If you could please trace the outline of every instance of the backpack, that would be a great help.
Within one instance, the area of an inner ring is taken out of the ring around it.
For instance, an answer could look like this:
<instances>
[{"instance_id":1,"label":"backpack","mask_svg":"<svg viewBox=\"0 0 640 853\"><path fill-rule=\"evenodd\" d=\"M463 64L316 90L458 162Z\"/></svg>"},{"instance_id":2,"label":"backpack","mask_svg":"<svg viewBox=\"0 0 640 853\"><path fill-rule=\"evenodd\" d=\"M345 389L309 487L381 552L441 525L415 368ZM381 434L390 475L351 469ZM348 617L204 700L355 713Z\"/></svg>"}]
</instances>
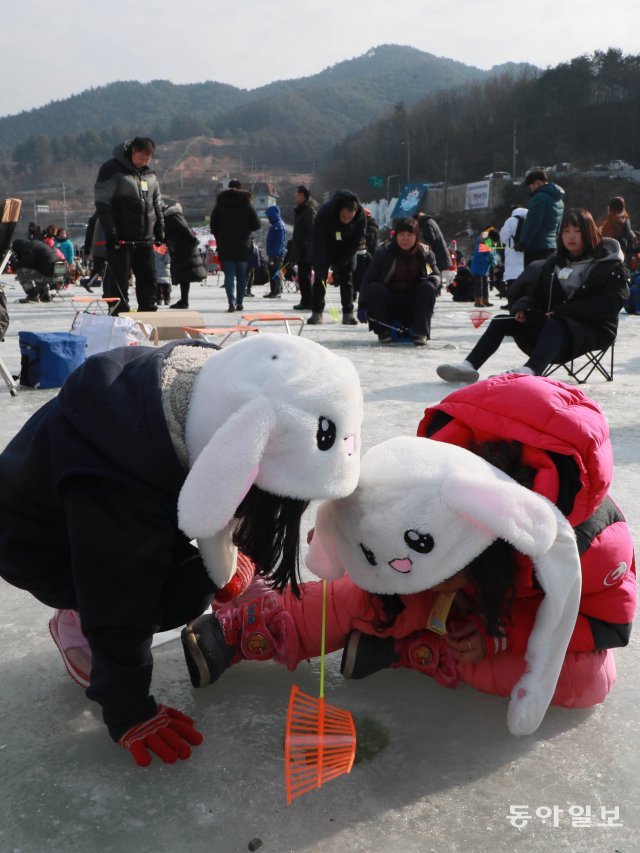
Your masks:
<instances>
[{"instance_id":1,"label":"backpack","mask_svg":"<svg viewBox=\"0 0 640 853\"><path fill-rule=\"evenodd\" d=\"M514 235L512 239L512 247L517 251L522 251L522 248L520 244L520 239L522 231L524 225L525 217L521 215L516 215L517 222L516 229Z\"/></svg>"}]
</instances>

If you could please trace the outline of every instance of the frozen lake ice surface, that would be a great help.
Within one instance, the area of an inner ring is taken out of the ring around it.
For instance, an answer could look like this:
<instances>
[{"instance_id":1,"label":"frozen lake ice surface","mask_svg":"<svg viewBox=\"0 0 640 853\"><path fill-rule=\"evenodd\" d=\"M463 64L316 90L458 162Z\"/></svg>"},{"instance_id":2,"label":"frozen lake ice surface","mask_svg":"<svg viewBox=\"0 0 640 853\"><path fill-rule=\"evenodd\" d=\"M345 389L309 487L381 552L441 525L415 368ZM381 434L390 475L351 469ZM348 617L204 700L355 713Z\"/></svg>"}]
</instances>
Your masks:
<instances>
[{"instance_id":1,"label":"frozen lake ice surface","mask_svg":"<svg viewBox=\"0 0 640 853\"><path fill-rule=\"evenodd\" d=\"M326 701L353 713L361 737L354 770L286 806L283 744L286 710L291 684L317 696L320 662L302 663L294 674L273 663L242 662L209 689L191 689L179 641L170 637L154 649L154 696L192 715L205 738L189 760L168 767L156 759L144 770L109 739L97 708L68 677L46 626L52 612L25 593L0 580L0 853L241 853L257 838L264 853L362 851L369 853L452 853L456 851L640 851L640 741L638 731L640 651L637 631L627 648L616 651L618 681L604 705L588 710L550 709L535 735L516 739L506 730L506 699L481 694L464 685L452 692L409 670L384 671L361 681L344 681L339 672L340 654L328 656ZM305 328L303 334L352 359L360 375L365 399L363 449L395 435L414 434L424 409L460 386L447 385L434 374L439 362L461 360L481 333L470 321L471 304L454 304L447 293L438 298L429 347L381 346L365 326L345 327L326 317L325 325ZM615 377L611 384L595 374L582 389L602 407L609 421L615 457L614 493L636 537L640 528L640 415L640 318L622 313L615 353ZM18 331L68 331L74 312L70 304L16 305L23 291L11 275L3 275L12 322L0 355L13 373L19 371ZM12 398L3 382L0 386L0 447L57 391L22 389ZM231 323L221 281L211 276L205 285L192 284L190 302L212 326ZM482 378L522 364L523 356L509 340L481 371ZM247 310L291 310L298 296L288 292L274 305L263 300L257 287ZM513 827L509 819L514 806L524 806L530 818ZM313 506L304 517L305 528L313 524ZM339 308L338 289L329 296Z\"/></svg>"}]
</instances>

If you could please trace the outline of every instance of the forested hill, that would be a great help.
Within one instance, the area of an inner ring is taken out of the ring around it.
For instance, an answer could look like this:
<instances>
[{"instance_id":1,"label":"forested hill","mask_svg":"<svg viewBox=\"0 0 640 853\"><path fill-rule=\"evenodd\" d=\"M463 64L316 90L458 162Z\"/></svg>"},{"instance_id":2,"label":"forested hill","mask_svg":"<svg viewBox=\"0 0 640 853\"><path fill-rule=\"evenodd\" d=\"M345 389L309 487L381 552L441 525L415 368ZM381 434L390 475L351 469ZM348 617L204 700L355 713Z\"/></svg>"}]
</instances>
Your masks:
<instances>
[{"instance_id":1,"label":"forested hill","mask_svg":"<svg viewBox=\"0 0 640 853\"><path fill-rule=\"evenodd\" d=\"M485 79L502 68L486 71L409 47L382 45L360 57L336 64L313 76L275 82L249 91L216 82L177 85L162 79L143 84L135 81L117 82L94 88L42 107L0 119L0 144L5 150L32 137L43 135L48 137L97 132L110 146L127 134L135 132L153 135L160 142L207 134L219 137L247 134L249 143L255 133L274 130L279 141L284 130L299 138L308 127L316 143L312 156L317 156L330 143L382 115L397 100L411 104L428 93L471 81Z\"/></svg>"},{"instance_id":2,"label":"forested hill","mask_svg":"<svg viewBox=\"0 0 640 853\"><path fill-rule=\"evenodd\" d=\"M507 74L428 95L408 107L398 104L394 111L338 143L321 176L327 186L347 185L357 192L367 193L370 175L407 175L407 139L411 144L411 174L414 180L452 184L481 179L484 174L497 171L513 172L515 154L515 177L531 167L568 161L586 171L595 164L621 158L640 169L640 55L624 55L616 47L584 55L538 73Z\"/></svg>"}]
</instances>

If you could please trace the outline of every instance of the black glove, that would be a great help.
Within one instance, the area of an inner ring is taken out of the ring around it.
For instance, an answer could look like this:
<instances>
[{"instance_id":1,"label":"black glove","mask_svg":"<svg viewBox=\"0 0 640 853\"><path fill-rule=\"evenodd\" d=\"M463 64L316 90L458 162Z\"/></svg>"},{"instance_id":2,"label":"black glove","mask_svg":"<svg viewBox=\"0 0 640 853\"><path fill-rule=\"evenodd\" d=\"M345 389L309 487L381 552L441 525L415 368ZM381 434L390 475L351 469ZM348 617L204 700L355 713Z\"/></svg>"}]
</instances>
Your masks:
<instances>
[{"instance_id":1,"label":"black glove","mask_svg":"<svg viewBox=\"0 0 640 853\"><path fill-rule=\"evenodd\" d=\"M117 234L114 232L106 236L105 241L106 248L109 250L118 249L118 239Z\"/></svg>"},{"instance_id":2,"label":"black glove","mask_svg":"<svg viewBox=\"0 0 640 853\"><path fill-rule=\"evenodd\" d=\"M159 246L165 243L165 235L164 230L157 228L155 230L154 228L155 245Z\"/></svg>"}]
</instances>

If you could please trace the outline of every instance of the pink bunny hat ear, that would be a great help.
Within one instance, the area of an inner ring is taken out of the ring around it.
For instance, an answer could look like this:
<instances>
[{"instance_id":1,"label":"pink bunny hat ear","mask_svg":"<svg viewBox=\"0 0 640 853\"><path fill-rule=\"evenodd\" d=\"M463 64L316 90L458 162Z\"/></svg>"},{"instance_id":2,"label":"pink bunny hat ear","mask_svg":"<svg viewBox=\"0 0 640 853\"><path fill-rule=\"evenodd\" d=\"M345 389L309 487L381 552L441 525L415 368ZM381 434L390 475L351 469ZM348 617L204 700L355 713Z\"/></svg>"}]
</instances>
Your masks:
<instances>
[{"instance_id":1,"label":"pink bunny hat ear","mask_svg":"<svg viewBox=\"0 0 640 853\"><path fill-rule=\"evenodd\" d=\"M513 545L520 552L532 558L537 577L545 595L539 607L526 652L527 670L513 690L507 720L510 731L515 735L530 734L538 728L551 701L578 614L581 586L581 566L574 532L567 520L551 502L502 475L476 480L466 475L452 475L443 486L443 495L451 509L475 525L489 531Z\"/></svg>"},{"instance_id":2,"label":"pink bunny hat ear","mask_svg":"<svg viewBox=\"0 0 640 853\"><path fill-rule=\"evenodd\" d=\"M305 560L306 567L319 578L326 580L336 580L344 574L345 570L337 552L335 537L340 535L334 523L332 513L334 501L326 501L319 506L316 516L315 530Z\"/></svg>"}]
</instances>

